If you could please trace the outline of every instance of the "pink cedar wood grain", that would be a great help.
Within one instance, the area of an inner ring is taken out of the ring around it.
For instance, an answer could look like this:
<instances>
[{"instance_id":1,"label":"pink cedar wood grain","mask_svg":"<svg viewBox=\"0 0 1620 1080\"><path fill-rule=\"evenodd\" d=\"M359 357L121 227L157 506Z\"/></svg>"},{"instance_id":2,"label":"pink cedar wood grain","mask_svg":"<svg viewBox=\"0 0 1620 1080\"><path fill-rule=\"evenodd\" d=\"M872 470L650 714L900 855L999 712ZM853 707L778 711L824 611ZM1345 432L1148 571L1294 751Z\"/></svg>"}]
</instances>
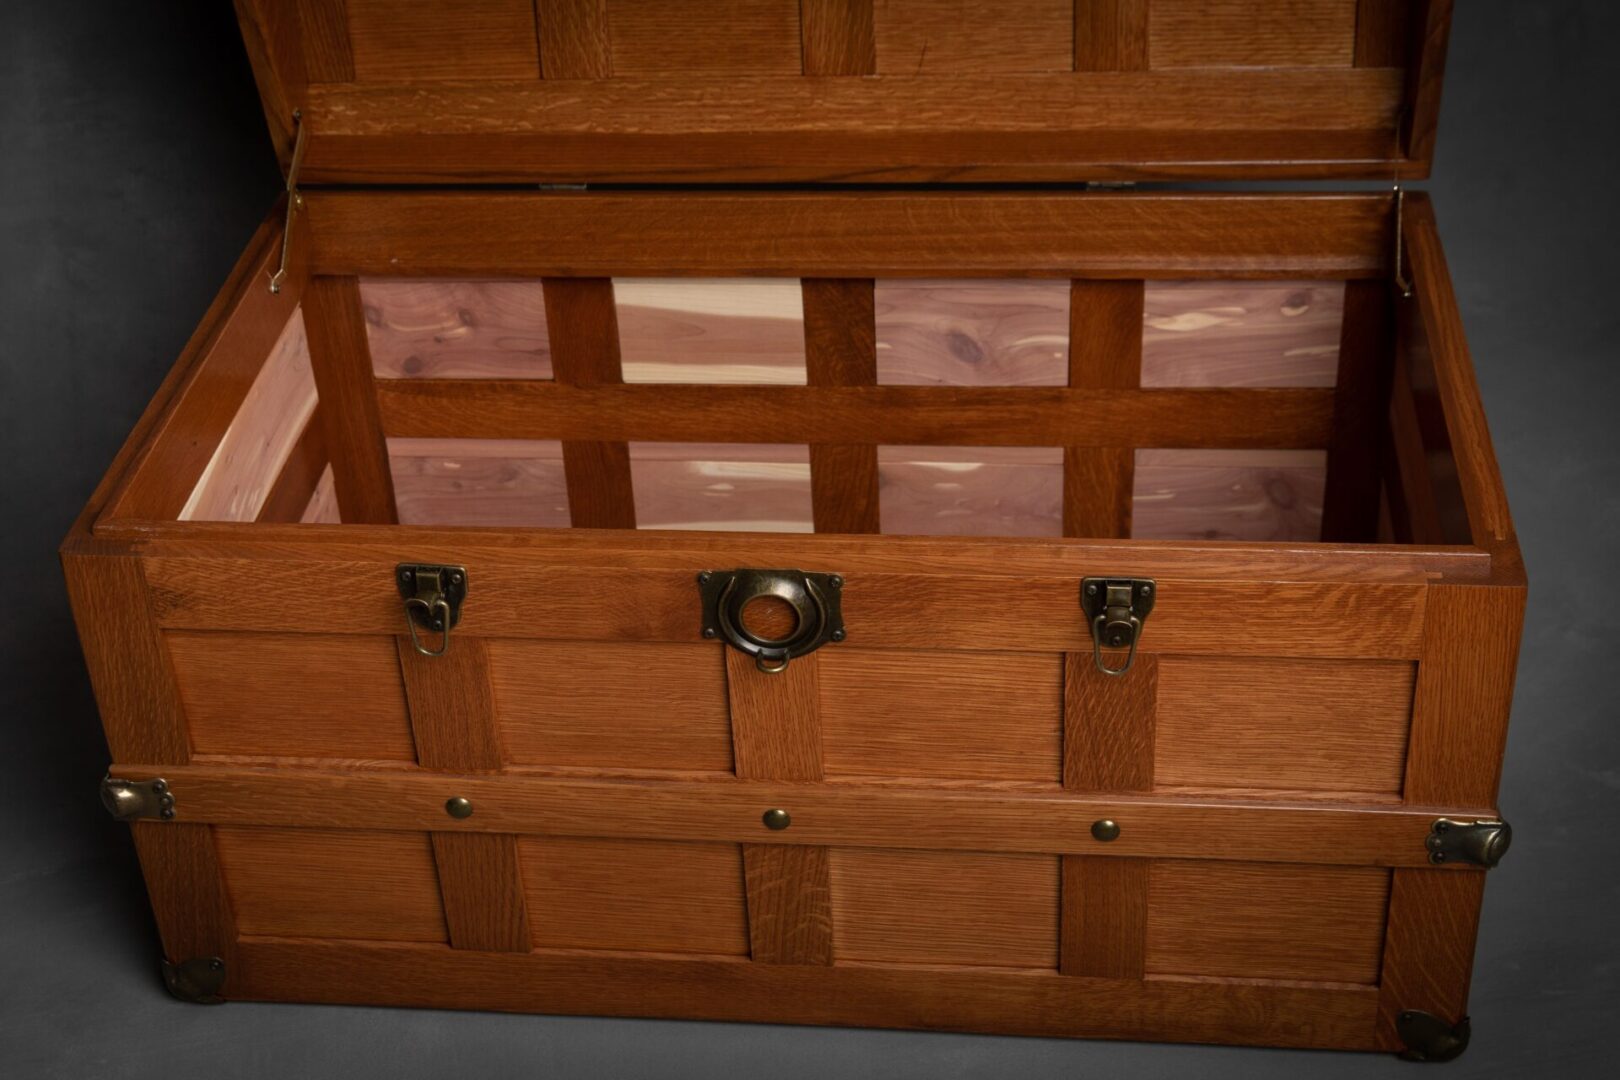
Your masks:
<instances>
[{"instance_id":1,"label":"pink cedar wood grain","mask_svg":"<svg viewBox=\"0 0 1620 1080\"><path fill-rule=\"evenodd\" d=\"M804 385L806 381L802 296L798 279L735 278L694 280L615 278L614 288L619 324L621 362L626 382L663 383L776 383Z\"/></svg>"},{"instance_id":2,"label":"pink cedar wood grain","mask_svg":"<svg viewBox=\"0 0 1620 1080\"><path fill-rule=\"evenodd\" d=\"M1069 284L1065 281L1033 280L923 280L881 280L875 283L878 383L890 385L1063 385L1067 384Z\"/></svg>"},{"instance_id":3,"label":"pink cedar wood grain","mask_svg":"<svg viewBox=\"0 0 1620 1080\"><path fill-rule=\"evenodd\" d=\"M542 285L539 280L509 281L428 280L364 278L359 285L374 369L378 378L551 378L552 370Z\"/></svg>"}]
</instances>

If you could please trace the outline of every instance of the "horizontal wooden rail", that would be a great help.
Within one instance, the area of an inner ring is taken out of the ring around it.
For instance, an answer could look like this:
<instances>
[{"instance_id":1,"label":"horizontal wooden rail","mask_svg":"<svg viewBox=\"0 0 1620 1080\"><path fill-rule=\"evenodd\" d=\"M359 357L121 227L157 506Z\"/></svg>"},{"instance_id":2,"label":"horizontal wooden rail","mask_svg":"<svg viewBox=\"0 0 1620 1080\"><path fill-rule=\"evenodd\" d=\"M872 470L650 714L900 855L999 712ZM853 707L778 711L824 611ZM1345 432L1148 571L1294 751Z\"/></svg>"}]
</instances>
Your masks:
<instances>
[{"instance_id":1,"label":"horizontal wooden rail","mask_svg":"<svg viewBox=\"0 0 1620 1080\"><path fill-rule=\"evenodd\" d=\"M111 776L136 780L163 777L176 799L176 823L500 833L936 849L1415 867L1430 866L1425 841L1435 817L1488 814L1483 808L1446 808L1126 795L740 780L595 780L508 773L494 777L407 770L335 771L114 764ZM1103 817L1120 823L1120 837L1106 845L1091 837L1090 824ZM792 827L777 833L762 826L761 814L770 807L787 809ZM451 797L468 798L475 809L465 820L448 817L444 803Z\"/></svg>"},{"instance_id":2,"label":"horizontal wooden rail","mask_svg":"<svg viewBox=\"0 0 1620 1080\"><path fill-rule=\"evenodd\" d=\"M852 443L976 446L984 445L1306 449L1326 447L1332 435L1333 390L1316 388L1111 390L1076 388L623 385L579 387L540 381L446 380L379 380L384 430L393 437L697 442Z\"/></svg>"},{"instance_id":3,"label":"horizontal wooden rail","mask_svg":"<svg viewBox=\"0 0 1620 1080\"><path fill-rule=\"evenodd\" d=\"M903 1027L942 1030L1351 1049L1376 1049L1377 990L1369 987L1158 978L1123 980L1063 976L1052 970L840 963L835 966L757 963L741 958L586 952L482 953L433 945L258 937L242 937L238 950L240 969L232 973L225 992L233 1000L308 1001L609 1016L675 1015L709 1020Z\"/></svg>"},{"instance_id":4,"label":"horizontal wooden rail","mask_svg":"<svg viewBox=\"0 0 1620 1080\"><path fill-rule=\"evenodd\" d=\"M1393 234L1390 195L1374 193L1302 195L1196 193L954 192L334 192L306 191L314 274L533 277L641 275L678 276L938 277L1355 278L1387 275Z\"/></svg>"},{"instance_id":5,"label":"horizontal wooden rail","mask_svg":"<svg viewBox=\"0 0 1620 1080\"><path fill-rule=\"evenodd\" d=\"M824 181L1133 178L1139 176L1390 176L1397 167L1421 176L1428 162L1400 162L1394 136L1403 96L1403 73L1395 68L954 74L950 78L878 77L835 79L747 75L724 78L617 76L613 79L392 85L311 84L302 105L311 134L303 168L308 183L608 181L820 180Z\"/></svg>"}]
</instances>

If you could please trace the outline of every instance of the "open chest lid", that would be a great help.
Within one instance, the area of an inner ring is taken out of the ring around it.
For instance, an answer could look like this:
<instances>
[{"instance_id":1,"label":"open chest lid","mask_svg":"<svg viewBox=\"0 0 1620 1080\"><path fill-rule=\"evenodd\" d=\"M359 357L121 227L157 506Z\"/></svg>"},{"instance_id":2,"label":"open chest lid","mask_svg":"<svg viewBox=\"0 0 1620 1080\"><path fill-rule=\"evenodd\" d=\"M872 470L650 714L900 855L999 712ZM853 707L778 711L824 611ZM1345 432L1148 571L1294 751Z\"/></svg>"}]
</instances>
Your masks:
<instances>
[{"instance_id":1,"label":"open chest lid","mask_svg":"<svg viewBox=\"0 0 1620 1080\"><path fill-rule=\"evenodd\" d=\"M1430 172L1452 0L634 0L237 0L240 20L274 139L288 168L300 124L306 137L300 180L313 184L1120 181L1256 178L1423 178Z\"/></svg>"}]
</instances>

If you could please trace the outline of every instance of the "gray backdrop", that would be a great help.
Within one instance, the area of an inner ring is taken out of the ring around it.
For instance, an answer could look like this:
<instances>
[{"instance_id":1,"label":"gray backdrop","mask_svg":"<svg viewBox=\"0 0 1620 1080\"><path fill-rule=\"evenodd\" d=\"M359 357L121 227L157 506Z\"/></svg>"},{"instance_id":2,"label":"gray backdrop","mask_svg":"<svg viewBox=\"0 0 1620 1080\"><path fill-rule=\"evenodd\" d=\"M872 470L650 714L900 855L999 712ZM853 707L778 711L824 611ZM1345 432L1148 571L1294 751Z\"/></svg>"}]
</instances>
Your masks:
<instances>
[{"instance_id":1,"label":"gray backdrop","mask_svg":"<svg viewBox=\"0 0 1620 1080\"><path fill-rule=\"evenodd\" d=\"M228 3L7 0L0 21L0 507L0 649L5 798L0 807L0 1071L15 1077L444 1075L885 1077L1372 1076L1413 1067L1379 1056L734 1025L241 1004L208 1009L172 1002L155 975L156 940L126 830L107 819L94 794L107 760L53 550L279 189L279 179ZM1501 804L1516 827L1516 847L1488 888L1472 1003L1475 1044L1448 1076L1612 1075L1620 958L1611 914L1620 896L1614 833L1620 789L1620 737L1615 730L1617 471L1616 112L1620 4L1475 2L1458 6L1432 190L1533 586Z\"/></svg>"}]
</instances>

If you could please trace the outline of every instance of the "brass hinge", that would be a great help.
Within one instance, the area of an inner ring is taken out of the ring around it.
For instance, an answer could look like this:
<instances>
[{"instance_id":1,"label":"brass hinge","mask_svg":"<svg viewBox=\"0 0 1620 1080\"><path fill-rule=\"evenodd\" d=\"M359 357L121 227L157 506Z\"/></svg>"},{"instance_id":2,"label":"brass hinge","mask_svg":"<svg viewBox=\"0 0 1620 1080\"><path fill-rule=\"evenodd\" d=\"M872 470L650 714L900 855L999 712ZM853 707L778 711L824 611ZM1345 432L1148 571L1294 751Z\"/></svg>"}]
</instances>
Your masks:
<instances>
[{"instance_id":1,"label":"brass hinge","mask_svg":"<svg viewBox=\"0 0 1620 1080\"><path fill-rule=\"evenodd\" d=\"M1426 843L1430 862L1437 865L1458 862L1464 862L1490 869L1496 867L1511 844L1512 830L1509 824L1501 820L1486 820L1467 822L1444 818L1434 820Z\"/></svg>"},{"instance_id":2,"label":"brass hinge","mask_svg":"<svg viewBox=\"0 0 1620 1080\"><path fill-rule=\"evenodd\" d=\"M284 227L281 242L278 269L270 275L269 290L272 294L279 294L287 273L294 216L303 206L303 198L298 189L299 176L306 143L307 127L301 123L301 111L295 109L293 116L296 131L293 152L286 179L286 201Z\"/></svg>"},{"instance_id":3,"label":"brass hinge","mask_svg":"<svg viewBox=\"0 0 1620 1080\"><path fill-rule=\"evenodd\" d=\"M176 800L165 780L160 778L144 781L136 781L114 778L108 775L101 782L100 793L103 804L114 818L121 821L129 821L144 818L174 819Z\"/></svg>"}]
</instances>

